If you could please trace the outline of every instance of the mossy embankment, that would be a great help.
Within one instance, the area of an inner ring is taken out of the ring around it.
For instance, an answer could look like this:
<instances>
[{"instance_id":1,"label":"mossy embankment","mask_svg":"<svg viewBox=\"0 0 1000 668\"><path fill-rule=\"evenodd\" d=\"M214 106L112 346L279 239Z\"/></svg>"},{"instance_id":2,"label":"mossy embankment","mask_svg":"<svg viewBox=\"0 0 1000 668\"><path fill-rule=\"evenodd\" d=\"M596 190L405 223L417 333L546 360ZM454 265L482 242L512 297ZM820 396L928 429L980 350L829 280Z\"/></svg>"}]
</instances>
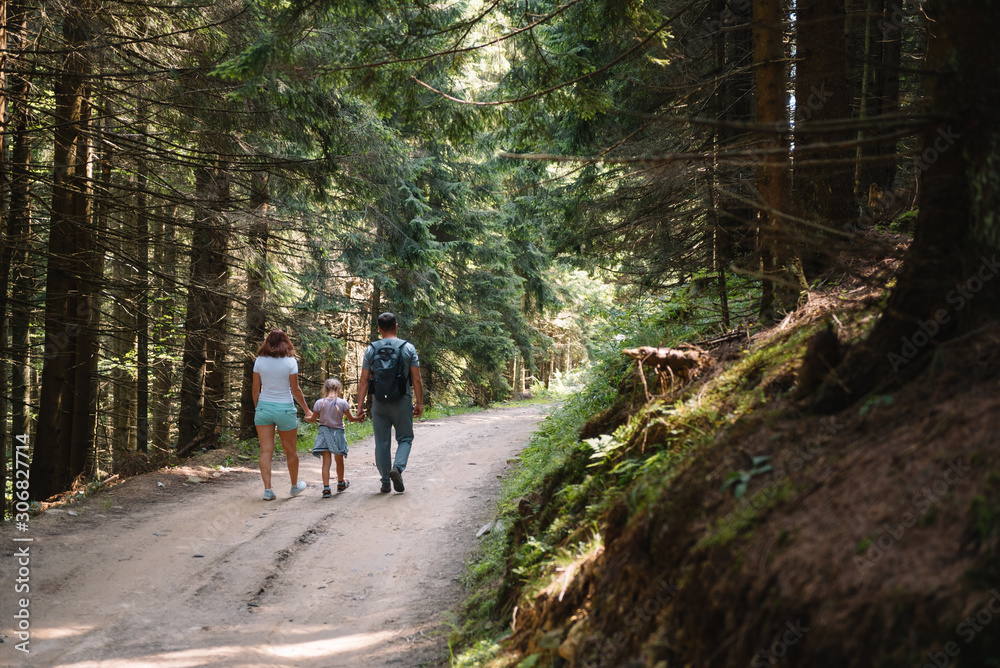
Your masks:
<instances>
[{"instance_id":1,"label":"mossy embankment","mask_svg":"<svg viewBox=\"0 0 1000 668\"><path fill-rule=\"evenodd\" d=\"M860 342L881 306L878 290L819 293L781 324L712 347L713 365L700 378L662 398L649 398L627 360L607 360L586 389L551 417L522 456L522 473L509 481L499 512L509 529L490 535L468 577L475 588L456 638L456 666L891 666L1000 666L1000 324L939 347L923 370L902 384L887 378L882 390L839 412L826 414L797 389L808 344L833 330L841 347Z\"/></svg>"}]
</instances>

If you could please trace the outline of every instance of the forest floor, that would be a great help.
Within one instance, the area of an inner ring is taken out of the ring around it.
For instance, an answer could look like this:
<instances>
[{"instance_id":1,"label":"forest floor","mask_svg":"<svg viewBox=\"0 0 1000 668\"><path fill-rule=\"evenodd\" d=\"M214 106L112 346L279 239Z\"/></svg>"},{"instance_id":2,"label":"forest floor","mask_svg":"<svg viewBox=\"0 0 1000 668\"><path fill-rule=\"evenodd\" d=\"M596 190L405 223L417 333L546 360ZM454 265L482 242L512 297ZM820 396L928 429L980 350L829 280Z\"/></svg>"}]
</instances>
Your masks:
<instances>
[{"instance_id":1,"label":"forest floor","mask_svg":"<svg viewBox=\"0 0 1000 668\"><path fill-rule=\"evenodd\" d=\"M352 445L346 464L350 490L322 500L320 460L302 453L301 475L310 487L292 499L283 458L275 457L274 476L277 501L264 502L257 468L224 468L195 463L135 477L114 488L31 518L27 533L14 533L12 525L0 529L4 553L1 561L0 666L155 666L175 668L202 666L364 666L368 668L446 665L453 612L464 594L460 576L477 540L477 530L493 516L500 480L543 417L542 408L529 404L417 423L404 494L380 494L371 439ZM30 654L16 650L12 620L19 596L30 597ZM17 568L14 550L30 547L30 594L13 594ZM13 537L32 537L32 543L12 542Z\"/></svg>"}]
</instances>

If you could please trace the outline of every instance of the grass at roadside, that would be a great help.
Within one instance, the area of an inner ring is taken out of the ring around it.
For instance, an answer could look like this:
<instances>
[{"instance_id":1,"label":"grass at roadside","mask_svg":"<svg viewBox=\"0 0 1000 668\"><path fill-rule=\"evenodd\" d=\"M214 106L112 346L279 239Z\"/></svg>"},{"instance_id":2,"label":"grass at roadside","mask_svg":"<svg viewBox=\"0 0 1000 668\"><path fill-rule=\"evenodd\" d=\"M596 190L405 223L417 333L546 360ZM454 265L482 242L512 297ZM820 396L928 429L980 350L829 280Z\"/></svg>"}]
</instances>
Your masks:
<instances>
[{"instance_id":1,"label":"grass at roadside","mask_svg":"<svg viewBox=\"0 0 1000 668\"><path fill-rule=\"evenodd\" d=\"M464 647L460 656L452 656L453 666L479 666L481 660L496 655L499 648L497 641L503 630L502 625L496 623L497 583L504 573L509 552L512 528L518 517L519 500L542 485L544 480L563 467L578 445L577 434L596 406L607 402L611 394L611 389L592 382L585 386L588 375L578 372L557 384L553 383L548 391L533 390L536 397L531 403L545 402L554 405L553 410L518 457L516 469L504 479L496 511L499 527L483 537L472 560L468 563L463 579L468 591L474 592L464 605L462 627L456 628L449 645Z\"/></svg>"},{"instance_id":2,"label":"grass at roadside","mask_svg":"<svg viewBox=\"0 0 1000 668\"><path fill-rule=\"evenodd\" d=\"M246 440L230 440L227 444L224 440L223 448L226 452L217 468L244 466L255 467L259 460L260 448L256 438ZM472 405L445 406L427 407L419 421L445 418L457 415L479 412L486 409ZM296 449L301 453L311 453L318 431L318 423L307 423L300 419L298 423L298 436ZM345 423L345 434L348 444L354 444L374 435L370 418L361 423ZM499 404L492 407L523 405L548 401L549 399L543 397Z\"/></svg>"}]
</instances>

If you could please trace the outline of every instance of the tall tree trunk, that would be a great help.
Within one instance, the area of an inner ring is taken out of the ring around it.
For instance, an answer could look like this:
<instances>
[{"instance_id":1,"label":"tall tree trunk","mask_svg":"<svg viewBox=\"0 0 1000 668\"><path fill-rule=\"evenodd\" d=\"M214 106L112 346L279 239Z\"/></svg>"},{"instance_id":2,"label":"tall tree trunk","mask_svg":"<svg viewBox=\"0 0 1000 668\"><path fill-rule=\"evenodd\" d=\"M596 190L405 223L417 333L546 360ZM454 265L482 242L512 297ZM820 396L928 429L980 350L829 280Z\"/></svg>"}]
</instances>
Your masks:
<instances>
[{"instance_id":1,"label":"tall tree trunk","mask_svg":"<svg viewBox=\"0 0 1000 668\"><path fill-rule=\"evenodd\" d=\"M858 103L857 118L864 122L870 115L872 74L879 45L872 39L876 23L876 7L883 6L883 0L867 0L863 13L863 18L856 21L860 26L860 39L853 40L861 47L862 59L858 70L859 78L856 86ZM858 201L864 198L871 179L863 160L864 154L863 142L866 135L864 129L859 129L857 135L858 145L856 151L855 174L855 200ZM848 44L853 41L848 37Z\"/></svg>"},{"instance_id":2,"label":"tall tree trunk","mask_svg":"<svg viewBox=\"0 0 1000 668\"><path fill-rule=\"evenodd\" d=\"M1000 53L995 49L992 31L1000 22L1000 3L969 4L955 0L931 0L924 6L933 27L928 45L927 58L929 107L934 114L946 120L924 131L916 167L922 172L918 203L919 209L914 236L886 306L865 344L848 356L836 379L826 383L825 407L834 408L851 402L877 386L890 386L921 368L920 360L939 343L973 330L984 322L1000 318L1000 286L997 256L1000 251L1000 176L995 157L1000 154Z\"/></svg>"},{"instance_id":3,"label":"tall tree trunk","mask_svg":"<svg viewBox=\"0 0 1000 668\"><path fill-rule=\"evenodd\" d=\"M378 321L378 317L381 313L381 289L377 284L373 284L373 290L371 300L370 339L374 341L379 338Z\"/></svg>"},{"instance_id":4,"label":"tall tree trunk","mask_svg":"<svg viewBox=\"0 0 1000 668\"><path fill-rule=\"evenodd\" d=\"M757 124L775 129L762 132L759 147L769 152L762 160L758 169L757 186L762 208L759 215L759 244L763 281L760 309L762 320L773 319L780 311L793 308L797 298L795 260L791 252L792 235L791 226L783 216L788 210L787 202L789 190L789 156L788 152L787 73L783 40L784 13L782 0L753 0L754 29L754 63L757 87L756 106Z\"/></svg>"},{"instance_id":5,"label":"tall tree trunk","mask_svg":"<svg viewBox=\"0 0 1000 668\"><path fill-rule=\"evenodd\" d=\"M204 302L207 278L210 271L207 247L210 242L210 236L206 229L209 221L203 203L207 201L212 178L209 168L199 168L195 175L195 196L197 201L194 218L190 252L190 271L184 329L185 333L181 372L180 411L178 418L178 450L183 449L199 435L203 424L204 390L206 359L206 340L208 325Z\"/></svg>"},{"instance_id":6,"label":"tall tree trunk","mask_svg":"<svg viewBox=\"0 0 1000 668\"><path fill-rule=\"evenodd\" d=\"M136 207L137 207L135 236L136 242L136 296L137 367L136 388L136 451L143 453L148 452L149 432L149 344L149 215L147 209L148 164L144 157L140 156L137 174ZM146 135L144 127L139 134Z\"/></svg>"},{"instance_id":7,"label":"tall tree trunk","mask_svg":"<svg viewBox=\"0 0 1000 668\"><path fill-rule=\"evenodd\" d=\"M814 276L822 272L830 263L829 236L820 230L819 226L838 231L854 217L854 177L848 148L813 149L816 144L845 144L851 138L848 131L833 132L810 129L817 123L848 119L850 114L850 91L847 80L846 46L844 37L845 17L843 5L822 0L798 0L796 7L796 58L797 66L795 82L795 187L796 209L801 218L814 221L817 227L801 231L805 241L801 249L806 275Z\"/></svg>"},{"instance_id":8,"label":"tall tree trunk","mask_svg":"<svg viewBox=\"0 0 1000 668\"><path fill-rule=\"evenodd\" d=\"M205 416L203 429L207 445L215 447L230 413L229 404L228 368L226 362L228 351L227 326L230 308L229 285L230 268L228 256L231 231L225 211L230 199L230 179L226 165L220 164L215 170L212 198L209 203L212 216L210 228L209 261L208 289L205 296L205 307L209 329L206 344Z\"/></svg>"},{"instance_id":9,"label":"tall tree trunk","mask_svg":"<svg viewBox=\"0 0 1000 668\"><path fill-rule=\"evenodd\" d=\"M0 425L4 433L0 433L0 518L4 517L6 498L6 471L9 459L8 452L7 414L9 406L8 397L8 362L10 355L7 347L9 296L13 248L8 241L0 254ZM0 0L0 124L7 125L7 72L9 67L8 26L8 0ZM9 181L7 151L7 131L0 133L0 238L10 237L10 223L7 214L6 205L9 199Z\"/></svg>"},{"instance_id":10,"label":"tall tree trunk","mask_svg":"<svg viewBox=\"0 0 1000 668\"><path fill-rule=\"evenodd\" d=\"M28 107L27 100L30 84L28 77L23 73L24 61L19 57L12 65L9 127L12 137L9 207L7 214L9 246L12 250L12 290L10 316L12 373L11 378L12 434L30 434L28 393L29 373L29 329L32 310L30 298L34 291L35 268L30 261L31 220L30 195L31 134L28 130ZM28 26L28 15L22 2L11 6L9 23L11 30L8 39L13 52L22 54Z\"/></svg>"},{"instance_id":11,"label":"tall tree trunk","mask_svg":"<svg viewBox=\"0 0 1000 668\"><path fill-rule=\"evenodd\" d=\"M228 280L228 229L222 211L223 202L229 197L229 180L224 168L198 168L195 177L197 199L191 249L191 268L186 319L181 392L181 411L178 426L178 448L182 449L196 438L213 439L220 424L219 413L225 393L224 338L228 301L225 291ZM212 374L211 380L207 379L206 370Z\"/></svg>"},{"instance_id":12,"label":"tall tree trunk","mask_svg":"<svg viewBox=\"0 0 1000 668\"><path fill-rule=\"evenodd\" d=\"M343 342L342 352L338 361L338 374L346 388L349 384L349 380L346 377L348 370L348 354L350 342L350 334L352 322L352 308L353 291L355 287L360 281L356 278L349 278L345 287L345 308L342 316L341 331L341 339Z\"/></svg>"},{"instance_id":13,"label":"tall tree trunk","mask_svg":"<svg viewBox=\"0 0 1000 668\"><path fill-rule=\"evenodd\" d=\"M243 355L240 428L239 437L244 440L253 438L255 434L254 417L255 408L252 395L253 366L255 359L255 353L267 335L266 314L267 289L266 285L267 265L267 248L269 237L268 210L269 202L268 180L264 174L254 174L251 186L251 204L253 215L248 232L248 247L250 256L247 267L246 332Z\"/></svg>"},{"instance_id":14,"label":"tall tree trunk","mask_svg":"<svg viewBox=\"0 0 1000 668\"><path fill-rule=\"evenodd\" d=\"M136 330L135 326L136 298L135 269L137 262L135 220L134 211L122 210L116 212L120 223L117 230L120 241L121 254L114 262L112 271L114 302L112 313L113 326L111 348L114 364L111 372L113 413L112 444L113 458L116 463L129 461L130 453L135 450L136 434L136 380L130 368L135 360ZM107 174L101 179L108 202L114 201L111 196L111 166L112 156L106 147L100 163ZM133 186L131 181L118 190L118 198L125 200ZM99 203L97 216L102 218L110 213L107 204Z\"/></svg>"},{"instance_id":15,"label":"tall tree trunk","mask_svg":"<svg viewBox=\"0 0 1000 668\"><path fill-rule=\"evenodd\" d=\"M96 432L98 403L98 372L100 353L100 295L104 280L105 263L103 249L107 241L104 237L105 221L94 215L94 193L92 167L94 148L85 135L78 144L79 163L85 165L86 182L81 184L85 191L75 198L76 218L86 223L76 247L76 271L83 285L81 292L86 298L77 301L76 313L85 315L76 338L76 361L73 381L75 396L72 425L71 462L74 470L81 470L85 476L93 475L97 470ZM91 105L87 101L84 131L88 134L93 133L90 116Z\"/></svg>"},{"instance_id":16,"label":"tall tree trunk","mask_svg":"<svg viewBox=\"0 0 1000 668\"><path fill-rule=\"evenodd\" d=\"M87 265L92 251L93 240L89 218L91 202L88 179L89 147L86 130L89 122L89 96L86 80L90 68L87 27L92 9L89 0L79 0L66 11L63 30L67 53L55 95L52 199L45 306L45 361L43 365L38 427L30 473L32 499L41 500L67 489L83 469L93 435L75 430L84 428L93 393L89 380L89 371L96 356L90 324L93 316L91 270ZM80 386L81 375L86 382Z\"/></svg>"},{"instance_id":17,"label":"tall tree trunk","mask_svg":"<svg viewBox=\"0 0 1000 668\"><path fill-rule=\"evenodd\" d=\"M753 60L754 50L751 9L750 3L733 3L732 8L726 8L723 0L714 0L713 13L718 12L721 29L715 35L716 69L726 74L716 89L716 113L725 120L737 123L745 123L754 121L755 101ZM754 181L752 168L737 166L722 167L713 163L713 174L712 192L709 197L716 221L715 250L717 269L723 272L739 257L751 252L745 240L753 239L757 232L757 213L751 205L754 195L748 185ZM718 128L715 137L715 145L719 151L745 149L751 139L746 131L731 126Z\"/></svg>"},{"instance_id":18,"label":"tall tree trunk","mask_svg":"<svg viewBox=\"0 0 1000 668\"><path fill-rule=\"evenodd\" d=\"M876 72L875 88L878 92L879 100L879 114L884 115L896 113L899 109L901 54L902 56L902 0L891 0L884 3L883 18L879 25L882 44L881 65ZM873 163L874 171L872 180L884 190L893 189L897 167L897 140L891 136L883 136L880 142L875 145L876 155L882 159ZM882 135L890 135L888 131Z\"/></svg>"},{"instance_id":19,"label":"tall tree trunk","mask_svg":"<svg viewBox=\"0 0 1000 668\"><path fill-rule=\"evenodd\" d=\"M726 121L745 123L753 121L755 106L753 58L754 54L751 7L750 3L734 3L730 9L723 0L713 0L711 8L713 16L717 15L720 28L714 35L716 70L724 74L724 78L716 88L715 113ZM756 233L756 213L748 203L754 199L747 185L753 181L753 175L747 167L722 166L713 161L708 195L713 221L713 261L717 275L724 326L728 328L730 319L726 289L726 271L739 256L746 254L745 242L739 241L753 238ZM714 143L716 151L745 149L750 139L745 131L729 126L720 128L715 132Z\"/></svg>"},{"instance_id":20,"label":"tall tree trunk","mask_svg":"<svg viewBox=\"0 0 1000 668\"><path fill-rule=\"evenodd\" d=\"M900 76L903 17L902 0L868 0L863 36L864 65L860 93L860 118L873 118L894 113L899 110ZM855 189L857 197L864 199L873 186L877 192L893 189L897 165L896 139L891 136L885 136L879 141L859 146L856 152ZM892 133L871 130L858 132L858 139L876 138Z\"/></svg>"},{"instance_id":21,"label":"tall tree trunk","mask_svg":"<svg viewBox=\"0 0 1000 668\"><path fill-rule=\"evenodd\" d=\"M425 365L422 361L420 371L423 384L423 403L425 407L429 407L434 406L435 392L435 380L436 376L434 372L435 368L431 361Z\"/></svg>"},{"instance_id":22,"label":"tall tree trunk","mask_svg":"<svg viewBox=\"0 0 1000 668\"><path fill-rule=\"evenodd\" d=\"M166 214L154 218L154 230L158 240L154 252L154 262L161 277L157 280L156 297L153 302L153 326L152 337L158 353L152 363L154 404L153 409L152 440L153 445L163 451L169 449L170 435L170 426L173 421L171 393L174 388L173 377L173 365L168 350L172 348L176 330L172 294L177 258L175 221L178 209L174 207L169 221L163 219Z\"/></svg>"}]
</instances>

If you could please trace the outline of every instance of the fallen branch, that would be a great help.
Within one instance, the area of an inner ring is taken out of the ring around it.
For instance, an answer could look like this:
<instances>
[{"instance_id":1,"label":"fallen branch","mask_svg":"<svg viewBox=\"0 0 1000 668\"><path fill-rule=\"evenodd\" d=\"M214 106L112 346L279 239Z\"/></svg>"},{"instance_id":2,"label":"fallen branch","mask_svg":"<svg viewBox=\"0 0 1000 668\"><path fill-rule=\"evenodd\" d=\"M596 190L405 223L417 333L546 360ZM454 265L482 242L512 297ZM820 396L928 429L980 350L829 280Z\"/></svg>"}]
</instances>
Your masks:
<instances>
[{"instance_id":1,"label":"fallen branch","mask_svg":"<svg viewBox=\"0 0 1000 668\"><path fill-rule=\"evenodd\" d=\"M704 350L692 346L687 350L681 350L670 348L660 348L649 346L644 346L639 348L622 350L623 354L637 361L637 371L641 380L648 400L654 397L649 392L646 382L643 367L650 367L655 370L660 381L662 394L655 396L660 397L668 395L667 382L669 377L671 390L674 378L679 377L685 383L689 382L704 368L710 364L710 357Z\"/></svg>"},{"instance_id":2,"label":"fallen branch","mask_svg":"<svg viewBox=\"0 0 1000 668\"><path fill-rule=\"evenodd\" d=\"M206 441L209 437L211 435L206 433L198 436L184 446L178 448L175 455L179 458L183 458L187 456Z\"/></svg>"}]
</instances>

